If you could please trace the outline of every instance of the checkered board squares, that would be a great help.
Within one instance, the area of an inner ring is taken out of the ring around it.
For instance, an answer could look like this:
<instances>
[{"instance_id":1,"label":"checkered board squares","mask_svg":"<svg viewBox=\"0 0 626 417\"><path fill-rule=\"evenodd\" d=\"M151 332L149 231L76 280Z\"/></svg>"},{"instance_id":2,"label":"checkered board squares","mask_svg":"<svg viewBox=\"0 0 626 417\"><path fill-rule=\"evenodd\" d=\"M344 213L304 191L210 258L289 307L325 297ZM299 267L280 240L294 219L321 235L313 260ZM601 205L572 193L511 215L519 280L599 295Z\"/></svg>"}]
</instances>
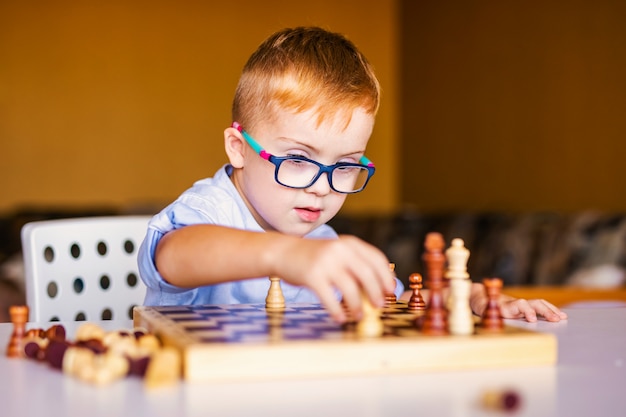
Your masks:
<instances>
[{"instance_id":1,"label":"checkered board squares","mask_svg":"<svg viewBox=\"0 0 626 417\"><path fill-rule=\"evenodd\" d=\"M331 320L323 308L318 305L294 305L275 315L268 315L263 304L251 305L195 306L164 308L158 310L170 320L185 327L187 333L199 343L235 343L268 342L275 338L275 333L279 331L282 340L318 340L322 338L344 338L344 332L342 327Z\"/></svg>"},{"instance_id":2,"label":"checkered board squares","mask_svg":"<svg viewBox=\"0 0 626 417\"><path fill-rule=\"evenodd\" d=\"M399 302L383 309L384 335L378 338L360 338L352 325L341 325L334 322L319 304L289 304L283 312L268 312L262 304L149 307L136 307L134 313L135 326L142 327L157 335L165 344L179 348L183 357L183 376L188 381L233 381L376 374L538 365L552 365L556 362L557 346L553 335L507 326L502 333L494 334L477 333L471 336L428 336L421 334L414 324L416 315L407 310L406 303Z\"/></svg>"}]
</instances>

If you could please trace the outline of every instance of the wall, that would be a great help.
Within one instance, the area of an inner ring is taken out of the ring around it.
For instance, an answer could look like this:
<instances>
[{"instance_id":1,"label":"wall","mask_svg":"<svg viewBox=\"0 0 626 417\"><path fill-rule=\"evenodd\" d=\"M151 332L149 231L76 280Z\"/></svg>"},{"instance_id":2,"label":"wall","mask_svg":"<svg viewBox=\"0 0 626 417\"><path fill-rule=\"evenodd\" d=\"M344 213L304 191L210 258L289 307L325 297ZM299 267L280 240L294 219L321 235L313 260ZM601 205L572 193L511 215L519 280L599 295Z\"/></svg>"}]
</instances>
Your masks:
<instances>
[{"instance_id":1,"label":"wall","mask_svg":"<svg viewBox=\"0 0 626 417\"><path fill-rule=\"evenodd\" d=\"M210 175L226 160L221 145L221 132L230 121L230 101L242 65L260 41L277 28L313 23L347 34L365 52L376 67L384 89L383 104L368 153L380 169L366 192L349 198L344 212L391 212L406 206L429 212L461 209L525 211L534 210L575 211L585 209L626 211L625 163L626 103L626 3L620 0L487 1L323 0L312 6L276 1L207 2L199 1L112 1L100 4L76 1L32 2L5 0L0 3L0 212L26 205L58 206L166 204L197 179Z\"/></svg>"},{"instance_id":2,"label":"wall","mask_svg":"<svg viewBox=\"0 0 626 417\"><path fill-rule=\"evenodd\" d=\"M84 2L80 1L29 2L4 0L0 4L0 212L26 206L126 206L167 203L198 179L209 176L226 161L222 143L222 130L230 124L230 104L238 76L247 57L266 36L286 26L319 25L345 34L363 50L377 70L384 90L383 103L368 153L379 169L366 193L349 197L345 212L389 212L399 204L395 162L398 120L396 83L397 7L395 0L320 0L313 6L301 2L265 1L218 2L182 0Z\"/></svg>"},{"instance_id":3,"label":"wall","mask_svg":"<svg viewBox=\"0 0 626 417\"><path fill-rule=\"evenodd\" d=\"M437 0L412 1L401 1L401 117L403 178L402 201L422 211L469 210L541 210L570 211L590 209L624 211L626 207L626 58L626 2L619 0L485 1Z\"/></svg>"}]
</instances>

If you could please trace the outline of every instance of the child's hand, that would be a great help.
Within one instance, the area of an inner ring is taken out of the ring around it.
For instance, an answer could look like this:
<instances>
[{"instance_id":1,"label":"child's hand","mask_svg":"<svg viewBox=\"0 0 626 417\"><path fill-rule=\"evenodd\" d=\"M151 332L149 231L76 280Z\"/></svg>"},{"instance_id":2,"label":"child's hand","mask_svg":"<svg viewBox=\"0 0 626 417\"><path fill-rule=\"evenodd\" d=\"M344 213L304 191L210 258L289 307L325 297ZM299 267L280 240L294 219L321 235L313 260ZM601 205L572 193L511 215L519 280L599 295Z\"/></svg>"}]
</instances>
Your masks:
<instances>
[{"instance_id":1,"label":"child's hand","mask_svg":"<svg viewBox=\"0 0 626 417\"><path fill-rule=\"evenodd\" d=\"M567 314L552 304L542 299L532 299L528 300L524 299L517 299L508 297L505 299L501 300L500 310L503 318L524 318L529 322L537 322L537 316L543 317L546 320L552 322L558 322L567 319Z\"/></svg>"},{"instance_id":2,"label":"child's hand","mask_svg":"<svg viewBox=\"0 0 626 417\"><path fill-rule=\"evenodd\" d=\"M501 316L504 318L524 318L529 322L536 322L538 316L542 317L546 320L552 322L556 322L567 319L567 315L554 305L542 299L532 299L528 300L515 298L501 293L499 300ZM487 307L488 298L485 293L485 288L483 284L479 283L474 283L472 287L472 295L470 303L473 312L481 317Z\"/></svg>"},{"instance_id":3,"label":"child's hand","mask_svg":"<svg viewBox=\"0 0 626 417\"><path fill-rule=\"evenodd\" d=\"M307 286L316 293L332 318L339 322L345 322L346 316L334 291L339 290L348 309L358 318L362 312L362 295L368 296L374 306L382 306L384 302L384 294L393 292L395 285L394 275L389 266L389 261L381 251L372 245L354 236L340 236L339 239L322 240L308 239L300 239L291 245L281 254L276 254L282 259L276 259L276 275L291 284Z\"/></svg>"}]
</instances>

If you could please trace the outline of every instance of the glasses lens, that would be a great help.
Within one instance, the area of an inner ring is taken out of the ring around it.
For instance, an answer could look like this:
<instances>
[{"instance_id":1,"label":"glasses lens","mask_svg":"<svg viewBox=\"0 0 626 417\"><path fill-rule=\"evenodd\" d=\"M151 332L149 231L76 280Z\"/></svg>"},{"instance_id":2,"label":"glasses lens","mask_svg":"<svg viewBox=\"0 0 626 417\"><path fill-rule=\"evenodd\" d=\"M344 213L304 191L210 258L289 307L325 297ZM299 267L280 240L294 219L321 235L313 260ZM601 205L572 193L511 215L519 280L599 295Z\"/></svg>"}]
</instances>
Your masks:
<instances>
[{"instance_id":1,"label":"glasses lens","mask_svg":"<svg viewBox=\"0 0 626 417\"><path fill-rule=\"evenodd\" d=\"M332 175L332 183L334 188L339 192L349 193L360 190L364 187L367 182L369 173L365 167L353 166L348 166L344 167L338 167L333 170Z\"/></svg>"},{"instance_id":2,"label":"glasses lens","mask_svg":"<svg viewBox=\"0 0 626 417\"><path fill-rule=\"evenodd\" d=\"M278 182L288 187L303 188L309 186L319 171L319 167L313 163L300 159L285 159L279 166L277 173Z\"/></svg>"}]
</instances>

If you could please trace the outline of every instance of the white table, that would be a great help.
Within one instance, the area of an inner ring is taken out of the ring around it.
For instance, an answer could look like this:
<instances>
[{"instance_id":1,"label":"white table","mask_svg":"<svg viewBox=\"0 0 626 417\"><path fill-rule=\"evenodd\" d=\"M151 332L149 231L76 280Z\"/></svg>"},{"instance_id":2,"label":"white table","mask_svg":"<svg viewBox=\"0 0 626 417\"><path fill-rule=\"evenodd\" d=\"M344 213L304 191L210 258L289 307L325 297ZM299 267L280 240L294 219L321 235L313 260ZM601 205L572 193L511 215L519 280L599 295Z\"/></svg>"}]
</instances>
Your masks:
<instances>
[{"instance_id":1,"label":"white table","mask_svg":"<svg viewBox=\"0 0 626 417\"><path fill-rule=\"evenodd\" d=\"M480 405L480 397L487 390L510 387L521 393L523 404L514 416L612 416L626 415L626 308L589 308L566 309L570 320L560 323L507 321L511 324L556 334L559 344L559 357L557 366L520 369L516 368L470 371L444 372L368 377L241 383L178 384L172 387L151 391L145 390L140 379L128 378L106 387L96 387L72 378L35 361L5 358L4 351L12 330L11 323L0 323L0 416L70 417L123 416L275 416L321 417L332 416L497 416L506 414L483 409ZM111 330L130 327L130 322L103 322ZM66 328L71 336L75 328L75 323L66 323Z\"/></svg>"}]
</instances>

